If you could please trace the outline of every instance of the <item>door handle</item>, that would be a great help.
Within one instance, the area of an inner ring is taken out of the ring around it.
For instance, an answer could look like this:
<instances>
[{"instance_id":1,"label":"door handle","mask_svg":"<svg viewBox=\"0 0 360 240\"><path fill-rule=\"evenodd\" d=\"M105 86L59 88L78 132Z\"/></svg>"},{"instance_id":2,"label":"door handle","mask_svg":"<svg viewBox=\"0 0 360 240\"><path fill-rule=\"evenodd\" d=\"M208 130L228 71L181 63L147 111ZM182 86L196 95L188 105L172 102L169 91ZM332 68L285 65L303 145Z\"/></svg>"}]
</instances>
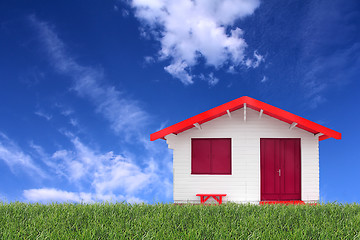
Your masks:
<instances>
[{"instance_id":1,"label":"door handle","mask_svg":"<svg viewBox=\"0 0 360 240\"><path fill-rule=\"evenodd\" d=\"M279 176L281 176L281 170L280 168L277 172L279 173Z\"/></svg>"}]
</instances>

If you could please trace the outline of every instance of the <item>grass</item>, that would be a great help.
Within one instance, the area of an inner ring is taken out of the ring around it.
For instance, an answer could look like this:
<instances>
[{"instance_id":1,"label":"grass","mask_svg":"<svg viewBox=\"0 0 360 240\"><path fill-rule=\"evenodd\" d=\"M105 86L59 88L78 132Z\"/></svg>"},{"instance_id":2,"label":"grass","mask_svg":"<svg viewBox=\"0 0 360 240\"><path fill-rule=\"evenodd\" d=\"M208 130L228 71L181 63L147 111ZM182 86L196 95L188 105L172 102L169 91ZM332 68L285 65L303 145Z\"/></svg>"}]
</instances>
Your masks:
<instances>
[{"instance_id":1,"label":"grass","mask_svg":"<svg viewBox=\"0 0 360 240\"><path fill-rule=\"evenodd\" d=\"M31 204L17 202L13 203L0 203L0 239L360 239L360 204L321 204L316 206L302 205L267 205L263 206L253 205L225 204L218 206L158 204L154 205L142 204L108 203L86 204Z\"/></svg>"}]
</instances>

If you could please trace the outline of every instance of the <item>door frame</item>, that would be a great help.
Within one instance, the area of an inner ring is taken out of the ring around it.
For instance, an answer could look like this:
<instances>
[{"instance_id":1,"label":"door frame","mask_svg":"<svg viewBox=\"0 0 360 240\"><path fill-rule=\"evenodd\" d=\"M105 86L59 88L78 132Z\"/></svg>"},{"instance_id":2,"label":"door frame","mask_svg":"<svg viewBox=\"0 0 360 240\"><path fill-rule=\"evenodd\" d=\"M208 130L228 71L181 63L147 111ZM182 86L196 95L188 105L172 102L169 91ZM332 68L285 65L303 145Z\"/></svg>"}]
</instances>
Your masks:
<instances>
[{"instance_id":1,"label":"door frame","mask_svg":"<svg viewBox=\"0 0 360 240\"><path fill-rule=\"evenodd\" d=\"M261 180L262 176L261 161L261 139L274 139L278 140L279 139L299 139L300 145L299 153L300 155L300 199L296 199L298 200L302 200L302 161L302 139L299 137L292 138L290 137L277 138L271 137L262 137L260 138L259 139L259 193L260 201L268 201L262 199L262 187Z\"/></svg>"}]
</instances>

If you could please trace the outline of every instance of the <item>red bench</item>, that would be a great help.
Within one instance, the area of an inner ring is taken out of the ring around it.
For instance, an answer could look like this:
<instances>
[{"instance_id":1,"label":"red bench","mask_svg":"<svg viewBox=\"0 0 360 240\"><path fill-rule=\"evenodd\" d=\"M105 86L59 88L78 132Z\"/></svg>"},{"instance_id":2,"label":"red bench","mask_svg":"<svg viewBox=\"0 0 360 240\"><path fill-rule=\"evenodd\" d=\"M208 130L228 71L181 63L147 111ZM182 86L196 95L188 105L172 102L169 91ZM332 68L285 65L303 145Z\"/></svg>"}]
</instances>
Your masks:
<instances>
[{"instance_id":1,"label":"red bench","mask_svg":"<svg viewBox=\"0 0 360 240\"><path fill-rule=\"evenodd\" d=\"M210 197L212 197L220 204L218 205L222 204L222 197L226 196L228 194L197 194L195 195L200 197L200 201L203 205Z\"/></svg>"}]
</instances>

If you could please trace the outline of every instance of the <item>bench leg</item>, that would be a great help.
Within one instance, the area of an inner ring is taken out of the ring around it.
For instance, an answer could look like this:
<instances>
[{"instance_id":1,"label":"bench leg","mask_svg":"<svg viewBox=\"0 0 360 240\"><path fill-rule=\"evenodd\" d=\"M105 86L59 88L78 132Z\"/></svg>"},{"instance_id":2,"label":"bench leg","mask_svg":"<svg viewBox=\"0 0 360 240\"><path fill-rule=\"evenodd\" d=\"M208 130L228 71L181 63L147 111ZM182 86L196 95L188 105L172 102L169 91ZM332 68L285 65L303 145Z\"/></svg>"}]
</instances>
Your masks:
<instances>
[{"instance_id":1,"label":"bench leg","mask_svg":"<svg viewBox=\"0 0 360 240\"><path fill-rule=\"evenodd\" d=\"M208 196L204 199L204 203L211 197L209 196Z\"/></svg>"},{"instance_id":2,"label":"bench leg","mask_svg":"<svg viewBox=\"0 0 360 240\"><path fill-rule=\"evenodd\" d=\"M222 197L220 196L213 196L213 197L219 204L219 206L222 202Z\"/></svg>"},{"instance_id":3,"label":"bench leg","mask_svg":"<svg viewBox=\"0 0 360 240\"><path fill-rule=\"evenodd\" d=\"M222 204L222 196L200 196L200 200L201 204L205 204L206 201L211 197L212 197L217 201L219 205Z\"/></svg>"}]
</instances>

